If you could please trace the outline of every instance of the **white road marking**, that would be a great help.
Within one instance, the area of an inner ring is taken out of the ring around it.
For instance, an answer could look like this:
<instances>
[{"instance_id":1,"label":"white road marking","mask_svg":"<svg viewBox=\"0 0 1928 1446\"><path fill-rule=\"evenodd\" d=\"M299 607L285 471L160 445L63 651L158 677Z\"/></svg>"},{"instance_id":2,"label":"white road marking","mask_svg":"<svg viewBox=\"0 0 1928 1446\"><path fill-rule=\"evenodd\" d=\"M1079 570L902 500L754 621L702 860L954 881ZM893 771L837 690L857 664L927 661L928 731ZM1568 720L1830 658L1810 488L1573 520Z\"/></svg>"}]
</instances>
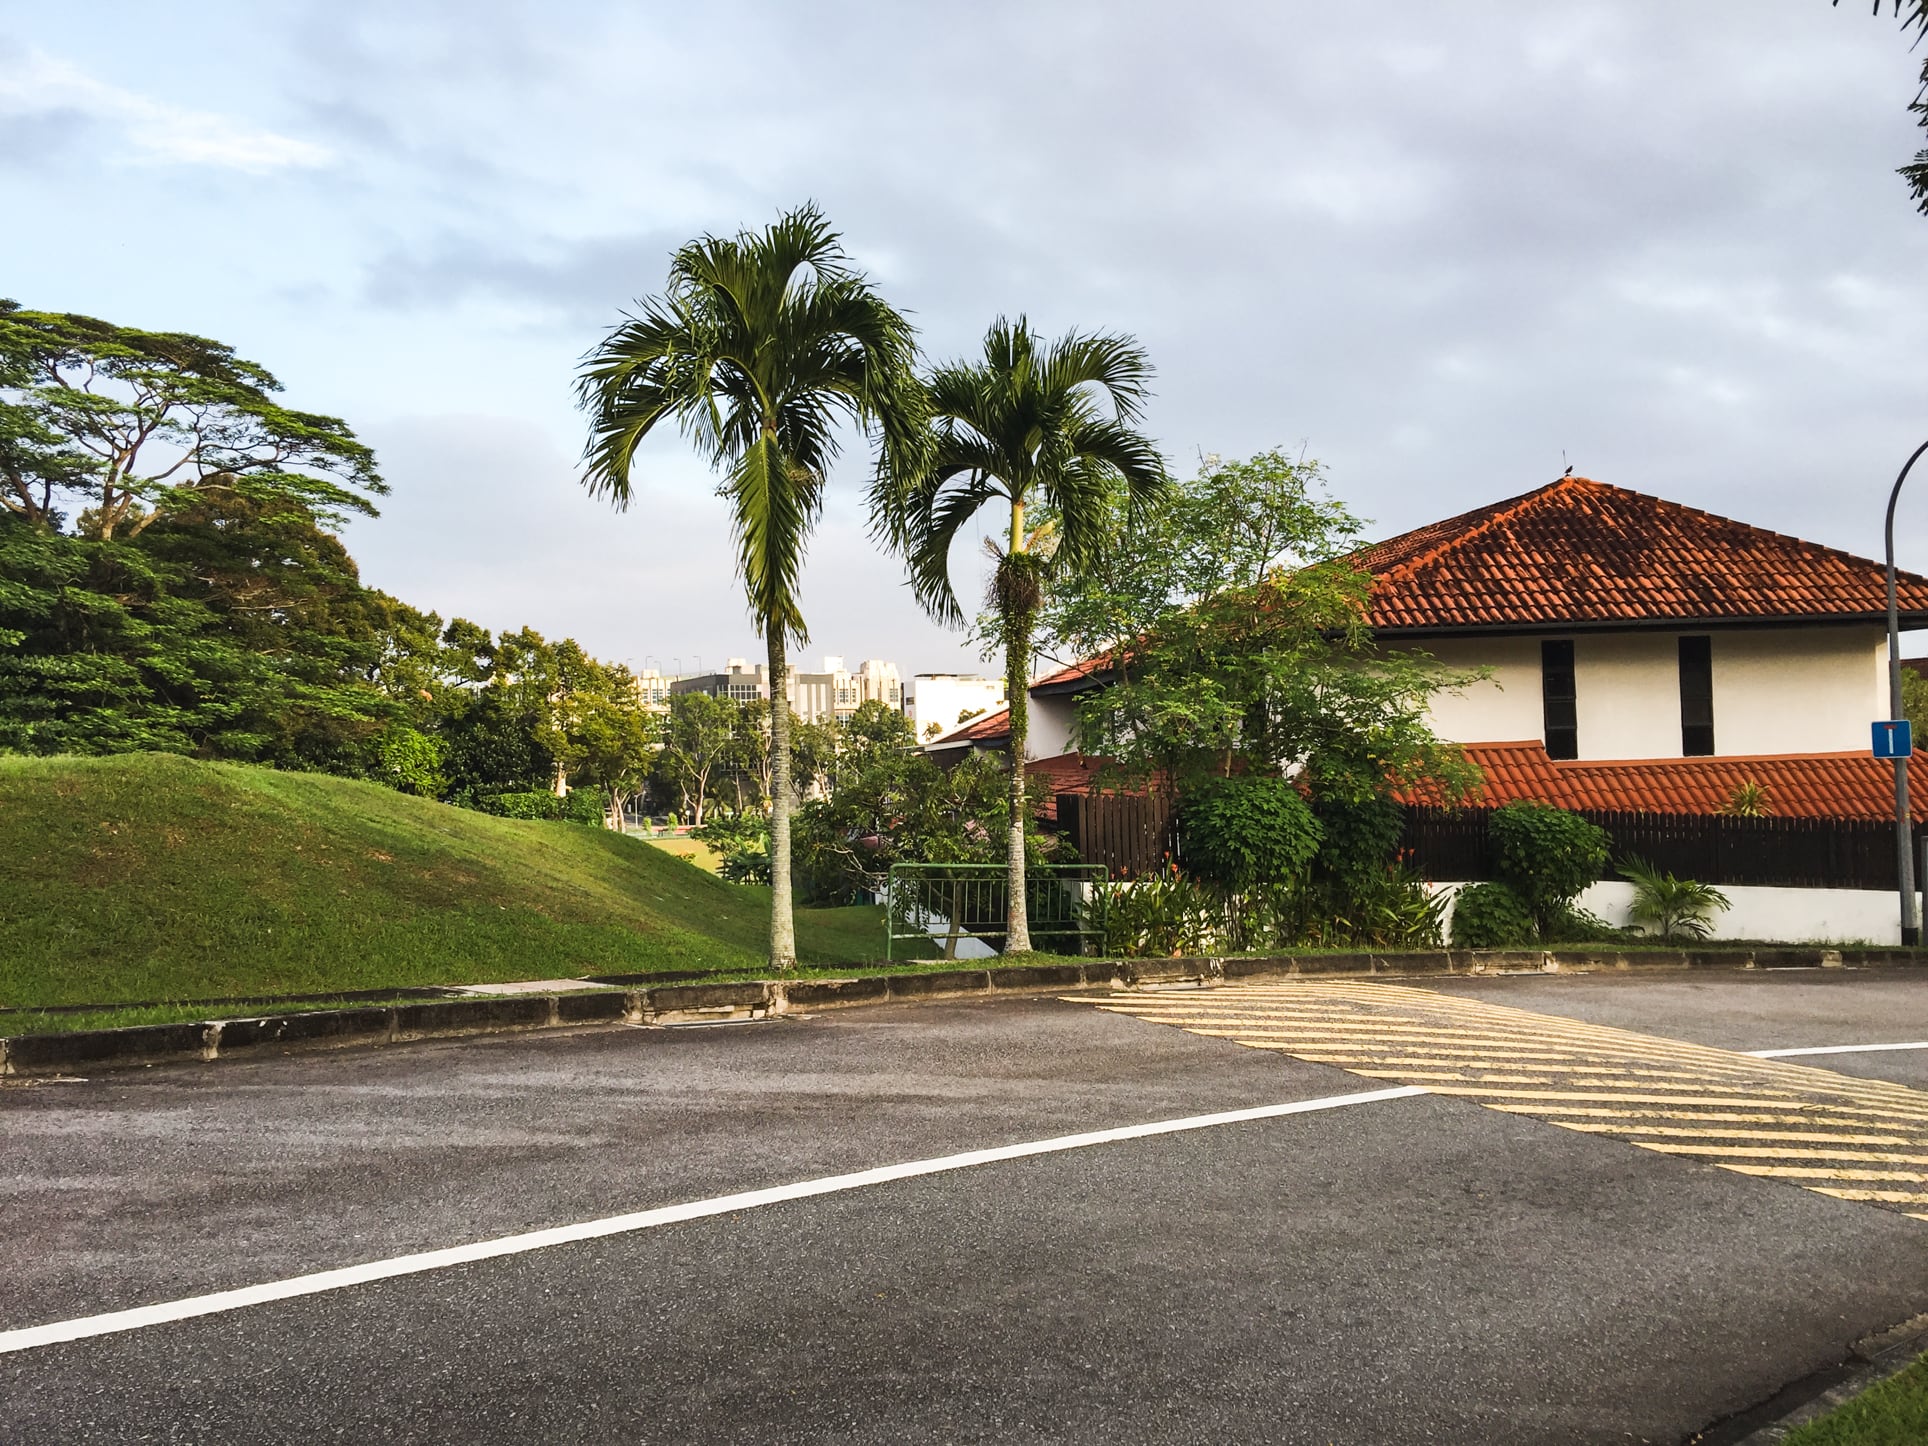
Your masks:
<instances>
[{"instance_id":1,"label":"white road marking","mask_svg":"<svg viewBox=\"0 0 1928 1446\"><path fill-rule=\"evenodd\" d=\"M1760 1058L1778 1058L1872 1052L1918 1050L1928 1049L1928 1041L1917 1042L1847 1045L1820 1047L1792 1048L1746 1051L1750 1056Z\"/></svg>"},{"instance_id":2,"label":"white road marking","mask_svg":"<svg viewBox=\"0 0 1928 1446\"><path fill-rule=\"evenodd\" d=\"M402 1256L163 1303L0 1332L0 1353L9 1353L208 1315L521 1253L907 1179L1022 1158L1156 1136L1429 1094L1423 1087L1408 1086L1235 1110L1069 1135L896 1164Z\"/></svg>"}]
</instances>

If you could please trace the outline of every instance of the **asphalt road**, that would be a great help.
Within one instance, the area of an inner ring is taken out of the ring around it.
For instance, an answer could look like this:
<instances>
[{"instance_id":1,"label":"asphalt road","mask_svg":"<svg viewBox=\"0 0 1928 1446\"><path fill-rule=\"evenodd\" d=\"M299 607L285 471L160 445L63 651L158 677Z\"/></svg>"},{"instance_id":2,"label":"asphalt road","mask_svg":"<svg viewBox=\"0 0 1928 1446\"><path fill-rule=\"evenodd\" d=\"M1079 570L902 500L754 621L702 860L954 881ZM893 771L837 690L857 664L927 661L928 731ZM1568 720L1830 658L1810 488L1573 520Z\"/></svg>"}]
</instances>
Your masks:
<instances>
[{"instance_id":1,"label":"asphalt road","mask_svg":"<svg viewBox=\"0 0 1928 1446\"><path fill-rule=\"evenodd\" d=\"M1853 1340L1928 1310L1928 1222L1437 1094L1058 1152L785 1203L0 1356L0 1438L9 1441L849 1441L1677 1442L1842 1359ZM666 1031L622 1028L144 1071L0 1090L0 1331L823 1175L1107 1127L1356 1092L1389 1082L1157 1022L1050 999L860 1009L802 1021ZM1439 994L1736 1050L1928 1038L1928 976L1794 973L1440 981ZM1928 1088L1928 1051L1798 1061Z\"/></svg>"}]
</instances>

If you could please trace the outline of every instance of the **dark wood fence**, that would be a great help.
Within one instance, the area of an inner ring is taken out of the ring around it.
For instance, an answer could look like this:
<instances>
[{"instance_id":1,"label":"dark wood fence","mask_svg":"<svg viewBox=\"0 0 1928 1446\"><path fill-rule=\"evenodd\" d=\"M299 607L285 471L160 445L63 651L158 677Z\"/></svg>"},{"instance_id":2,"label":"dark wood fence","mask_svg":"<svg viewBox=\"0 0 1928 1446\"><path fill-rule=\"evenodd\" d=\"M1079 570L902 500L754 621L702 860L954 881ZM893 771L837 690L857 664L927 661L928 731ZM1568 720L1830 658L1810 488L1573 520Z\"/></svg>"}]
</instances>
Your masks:
<instances>
[{"instance_id":1,"label":"dark wood fence","mask_svg":"<svg viewBox=\"0 0 1928 1446\"><path fill-rule=\"evenodd\" d=\"M1898 886L1893 824L1866 820L1799 818L1750 818L1581 810L1582 815L1603 828L1611 839L1614 865L1636 857L1659 869L1708 884L1891 890ZM1059 826L1086 863L1105 865L1113 878L1143 877L1182 859L1182 842L1169 801L1153 796L1059 794L1057 800ZM1487 880L1496 877L1488 828L1491 810L1408 809L1401 847L1408 864L1435 881Z\"/></svg>"},{"instance_id":2,"label":"dark wood fence","mask_svg":"<svg viewBox=\"0 0 1928 1446\"><path fill-rule=\"evenodd\" d=\"M1708 884L1891 890L1897 887L1896 837L1893 823L1862 820L1802 818L1745 818L1579 810L1610 835L1615 865L1634 856L1661 870ZM1439 881L1486 880L1496 876L1488 832L1489 810L1444 811L1412 808L1407 815L1402 847L1410 863L1427 877Z\"/></svg>"},{"instance_id":3,"label":"dark wood fence","mask_svg":"<svg viewBox=\"0 0 1928 1446\"><path fill-rule=\"evenodd\" d=\"M1105 866L1113 879L1146 877L1163 869L1167 860L1179 858L1179 844L1172 806L1164 798L1146 795L1060 794L1056 798L1059 831L1069 838L1083 862Z\"/></svg>"}]
</instances>

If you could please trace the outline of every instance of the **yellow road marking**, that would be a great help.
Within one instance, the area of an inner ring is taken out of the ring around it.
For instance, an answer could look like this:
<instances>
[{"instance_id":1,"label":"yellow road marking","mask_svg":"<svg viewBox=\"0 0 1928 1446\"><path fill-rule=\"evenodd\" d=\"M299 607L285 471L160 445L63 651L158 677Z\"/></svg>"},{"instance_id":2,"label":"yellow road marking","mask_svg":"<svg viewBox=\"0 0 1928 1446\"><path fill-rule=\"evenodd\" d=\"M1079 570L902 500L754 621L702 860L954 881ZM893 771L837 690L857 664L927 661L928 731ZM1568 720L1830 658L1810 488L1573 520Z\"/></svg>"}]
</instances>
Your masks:
<instances>
[{"instance_id":1,"label":"yellow road marking","mask_svg":"<svg viewBox=\"0 0 1928 1446\"><path fill-rule=\"evenodd\" d=\"M1855 1168L1831 1169L1816 1167L1773 1166L1723 1161L1709 1161L1724 1169L1754 1176L1776 1178L1888 1181L1916 1184L1928 1183L1928 1176L1917 1172L1872 1170Z\"/></svg>"},{"instance_id":2,"label":"yellow road marking","mask_svg":"<svg viewBox=\"0 0 1928 1446\"><path fill-rule=\"evenodd\" d=\"M1553 1121L1566 1129L1587 1133L1595 1133L1719 1139L1723 1138L1860 1145L1896 1144L1903 1145L1910 1143L1904 1136L1834 1135L1813 1131L1792 1131L1707 1129L1584 1121Z\"/></svg>"},{"instance_id":3,"label":"yellow road marking","mask_svg":"<svg viewBox=\"0 0 1928 1446\"><path fill-rule=\"evenodd\" d=\"M1100 1009L1385 1080L1423 1085L1435 1093L1748 1176L1789 1181L1839 1198L1880 1205L1928 1204L1928 1193L1824 1186L1819 1181L1928 1184L1928 1173L1867 1167L1928 1165L1928 1093L1884 1081L1862 1080L1812 1066L1750 1057L1711 1047L1434 993L1407 985L1310 980L1262 985L1229 985L1186 994L1149 996L1120 991L1077 999Z\"/></svg>"},{"instance_id":4,"label":"yellow road marking","mask_svg":"<svg viewBox=\"0 0 1928 1446\"><path fill-rule=\"evenodd\" d=\"M1845 1150L1838 1151L1785 1147L1757 1147L1713 1144L1702 1145L1634 1141L1643 1147L1662 1153L1729 1156L1737 1158L1818 1159L1890 1164L1928 1164L1928 1156Z\"/></svg>"}]
</instances>

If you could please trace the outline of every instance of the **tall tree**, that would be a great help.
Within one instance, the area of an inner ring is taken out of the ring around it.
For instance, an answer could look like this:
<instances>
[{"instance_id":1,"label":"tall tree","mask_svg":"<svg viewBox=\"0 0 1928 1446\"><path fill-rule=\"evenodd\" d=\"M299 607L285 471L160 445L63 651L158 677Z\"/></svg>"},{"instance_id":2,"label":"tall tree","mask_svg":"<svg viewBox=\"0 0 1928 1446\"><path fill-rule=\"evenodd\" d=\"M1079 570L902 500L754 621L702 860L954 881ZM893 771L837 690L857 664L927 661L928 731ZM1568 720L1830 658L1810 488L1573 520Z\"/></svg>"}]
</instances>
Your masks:
<instances>
[{"instance_id":1,"label":"tall tree","mask_svg":"<svg viewBox=\"0 0 1928 1446\"><path fill-rule=\"evenodd\" d=\"M321 523L337 522L351 512L376 515L370 497L387 493L370 452L340 419L287 409L274 398L281 385L268 371L218 342L183 333L148 332L78 315L29 311L0 299L0 507L41 525L53 525L69 495L84 503L79 530L100 540L136 535L165 513L196 501L235 499L261 506L296 503Z\"/></svg>"},{"instance_id":2,"label":"tall tree","mask_svg":"<svg viewBox=\"0 0 1928 1446\"><path fill-rule=\"evenodd\" d=\"M1097 563L1108 537L1114 496L1122 494L1133 509L1152 502L1165 488L1165 466L1154 445L1136 429L1152 372L1143 350L1130 337L1072 332L1053 342L1041 342L1022 317L1014 324L1000 317L986 334L983 358L938 367L928 384L933 439L918 474L894 495L895 532L908 552L915 591L941 621L964 621L950 578L950 551L960 531L988 505L1008 510L1008 544L998 553L990 592L1004 651L1011 738L1007 952L1031 949L1026 903L1025 805L1028 698L1034 623L1052 572L1081 572ZM1048 548L1035 548L1026 508L1046 506L1054 523Z\"/></svg>"},{"instance_id":3,"label":"tall tree","mask_svg":"<svg viewBox=\"0 0 1928 1446\"><path fill-rule=\"evenodd\" d=\"M913 330L855 268L817 207L805 204L760 232L697 239L674 253L665 293L646 299L593 350L579 375L578 398L592 418L584 484L626 508L636 449L658 424L670 419L724 476L720 490L729 502L750 609L767 642L771 696L787 698L788 647L808 640L797 594L808 537L821 511L828 467L838 454L838 425L851 422L869 429L892 473L908 467L923 438ZM796 963L789 855L793 796L788 708L778 706L772 716L771 961L780 970Z\"/></svg>"},{"instance_id":4,"label":"tall tree","mask_svg":"<svg viewBox=\"0 0 1928 1446\"><path fill-rule=\"evenodd\" d=\"M1928 147L1917 152L1911 163L1897 169L1907 184L1920 212L1928 216ZM1928 35L1928 0L1890 0L1893 14L1901 21L1904 31L1913 31L1917 44ZM1928 60L1924 60L1916 94L1909 107L1922 129L1928 130ZM1873 0L1873 15L1880 16L1883 6L1883 0Z\"/></svg>"}]
</instances>

